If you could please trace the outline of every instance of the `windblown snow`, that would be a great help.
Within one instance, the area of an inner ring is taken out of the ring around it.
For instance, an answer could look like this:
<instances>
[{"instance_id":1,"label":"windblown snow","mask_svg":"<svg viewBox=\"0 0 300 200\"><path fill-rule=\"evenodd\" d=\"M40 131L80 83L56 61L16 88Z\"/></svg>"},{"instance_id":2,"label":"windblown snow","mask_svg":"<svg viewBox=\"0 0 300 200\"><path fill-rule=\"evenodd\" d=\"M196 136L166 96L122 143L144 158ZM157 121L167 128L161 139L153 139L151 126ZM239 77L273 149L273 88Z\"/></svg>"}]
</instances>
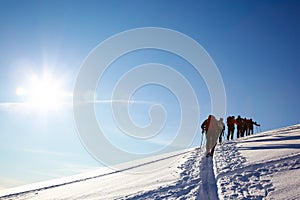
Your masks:
<instances>
[{"instance_id":1,"label":"windblown snow","mask_svg":"<svg viewBox=\"0 0 300 200\"><path fill-rule=\"evenodd\" d=\"M217 145L214 157L206 158L204 150L200 148L194 148L183 151L175 152L128 163L122 164L118 170L107 168L75 176L0 191L0 199L123 199L244 199L300 199L300 124L292 126L265 132Z\"/></svg>"}]
</instances>

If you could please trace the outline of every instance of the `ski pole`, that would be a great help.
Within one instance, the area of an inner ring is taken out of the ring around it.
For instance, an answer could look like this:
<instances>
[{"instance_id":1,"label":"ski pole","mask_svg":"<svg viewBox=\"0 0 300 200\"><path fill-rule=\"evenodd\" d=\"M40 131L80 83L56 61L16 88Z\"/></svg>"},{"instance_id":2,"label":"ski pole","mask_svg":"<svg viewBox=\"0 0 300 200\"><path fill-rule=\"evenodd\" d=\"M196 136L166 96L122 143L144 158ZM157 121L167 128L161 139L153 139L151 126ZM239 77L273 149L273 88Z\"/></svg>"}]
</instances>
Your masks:
<instances>
[{"instance_id":1,"label":"ski pole","mask_svg":"<svg viewBox=\"0 0 300 200\"><path fill-rule=\"evenodd\" d=\"M200 150L201 149L203 140L203 131L202 133L200 146Z\"/></svg>"},{"instance_id":2,"label":"ski pole","mask_svg":"<svg viewBox=\"0 0 300 200\"><path fill-rule=\"evenodd\" d=\"M200 150L202 146L203 136L203 132L201 137Z\"/></svg>"},{"instance_id":3,"label":"ski pole","mask_svg":"<svg viewBox=\"0 0 300 200\"><path fill-rule=\"evenodd\" d=\"M203 145L207 143L207 132L205 132L205 137ZM203 149L204 149L204 148L203 147Z\"/></svg>"}]
</instances>

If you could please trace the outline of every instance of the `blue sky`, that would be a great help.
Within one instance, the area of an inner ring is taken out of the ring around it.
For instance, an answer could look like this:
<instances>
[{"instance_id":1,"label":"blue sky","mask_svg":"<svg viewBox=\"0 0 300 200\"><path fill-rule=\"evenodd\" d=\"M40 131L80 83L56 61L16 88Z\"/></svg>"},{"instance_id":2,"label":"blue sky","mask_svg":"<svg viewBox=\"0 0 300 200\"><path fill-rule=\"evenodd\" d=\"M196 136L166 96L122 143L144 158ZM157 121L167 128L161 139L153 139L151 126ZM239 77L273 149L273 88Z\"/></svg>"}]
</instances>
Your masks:
<instances>
[{"instance_id":1,"label":"blue sky","mask_svg":"<svg viewBox=\"0 0 300 200\"><path fill-rule=\"evenodd\" d=\"M97 45L113 35L129 29L145 27L161 27L175 30L187 35L202 45L212 58L220 71L225 86L227 101L227 115L239 115L252 118L262 124L262 131L299 123L300 51L300 3L296 1L278 1L271 1L144 1L0 1L0 120L1 124L0 145L1 164L0 169L0 188L6 188L78 173L101 166L85 149L78 136L74 122L72 107L72 94L77 75L84 60ZM185 60L166 52L158 50L145 50L130 53L121 57L106 72L96 92L100 101L95 106L97 118L112 142L129 151L150 151L157 148L171 140L179 122L178 102L167 89L156 85L147 86L134 94L133 99L137 102L131 104L129 111L134 122L140 126L145 126L151 122L147 113L152 104L158 102L165 106L168 115L164 131L155 142L149 144L130 141L130 145L114 135L120 132L115 125L110 111L109 102L114 85L122 75L135 66L151 62L161 63L171 66L185 76L195 90L199 103L201 122L210 112L210 96L204 81ZM41 89L44 84L53 89L46 94ZM193 146L200 144L200 134L197 134ZM44 101L39 105L38 100Z\"/></svg>"}]
</instances>

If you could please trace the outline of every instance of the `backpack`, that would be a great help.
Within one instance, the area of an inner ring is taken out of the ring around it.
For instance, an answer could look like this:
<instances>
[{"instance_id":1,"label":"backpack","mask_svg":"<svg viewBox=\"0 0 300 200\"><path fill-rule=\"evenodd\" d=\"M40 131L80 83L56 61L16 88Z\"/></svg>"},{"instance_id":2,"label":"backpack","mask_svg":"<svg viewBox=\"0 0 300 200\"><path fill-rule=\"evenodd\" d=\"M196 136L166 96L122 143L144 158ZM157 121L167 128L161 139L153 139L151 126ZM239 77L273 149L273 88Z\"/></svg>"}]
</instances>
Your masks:
<instances>
[{"instance_id":1,"label":"backpack","mask_svg":"<svg viewBox=\"0 0 300 200\"><path fill-rule=\"evenodd\" d=\"M217 121L214 116L209 116L207 124L207 130L217 130Z\"/></svg>"}]
</instances>

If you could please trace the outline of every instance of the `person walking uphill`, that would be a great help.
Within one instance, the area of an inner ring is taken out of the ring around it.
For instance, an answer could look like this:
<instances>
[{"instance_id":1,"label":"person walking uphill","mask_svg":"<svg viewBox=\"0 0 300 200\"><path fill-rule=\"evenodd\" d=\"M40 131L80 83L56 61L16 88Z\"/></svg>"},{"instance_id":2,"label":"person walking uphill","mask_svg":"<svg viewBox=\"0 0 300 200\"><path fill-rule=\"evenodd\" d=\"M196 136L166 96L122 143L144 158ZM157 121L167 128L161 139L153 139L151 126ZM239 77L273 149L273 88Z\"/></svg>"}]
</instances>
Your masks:
<instances>
[{"instance_id":1,"label":"person walking uphill","mask_svg":"<svg viewBox=\"0 0 300 200\"><path fill-rule=\"evenodd\" d=\"M249 133L247 134L252 135L253 135L253 125L259 126L261 125L251 119L249 119L248 124Z\"/></svg>"},{"instance_id":2,"label":"person walking uphill","mask_svg":"<svg viewBox=\"0 0 300 200\"><path fill-rule=\"evenodd\" d=\"M206 134L208 127L208 119L204 120L204 121L201 126L202 131L202 135L204 132Z\"/></svg>"},{"instance_id":3,"label":"person walking uphill","mask_svg":"<svg viewBox=\"0 0 300 200\"><path fill-rule=\"evenodd\" d=\"M237 127L237 138L243 137L242 136L243 122L243 120L239 114L238 116L235 121L236 121Z\"/></svg>"},{"instance_id":4,"label":"person walking uphill","mask_svg":"<svg viewBox=\"0 0 300 200\"><path fill-rule=\"evenodd\" d=\"M207 119L207 120L204 121L203 124L202 123L204 129L202 129L206 134L206 155L207 153L206 157L211 156L213 155L213 151L215 146L217 142L218 136L218 123L216 119L213 115L209 115Z\"/></svg>"},{"instance_id":5,"label":"person walking uphill","mask_svg":"<svg viewBox=\"0 0 300 200\"><path fill-rule=\"evenodd\" d=\"M231 116L227 117L227 129L228 127L227 135L227 140L231 139L232 140L233 140L235 127L236 121L235 122L235 118L234 116Z\"/></svg>"},{"instance_id":6,"label":"person walking uphill","mask_svg":"<svg viewBox=\"0 0 300 200\"><path fill-rule=\"evenodd\" d=\"M222 142L222 136L224 136L225 126L224 121L223 123L223 118L220 118L219 122L218 120L218 127L219 141L220 145Z\"/></svg>"}]
</instances>

